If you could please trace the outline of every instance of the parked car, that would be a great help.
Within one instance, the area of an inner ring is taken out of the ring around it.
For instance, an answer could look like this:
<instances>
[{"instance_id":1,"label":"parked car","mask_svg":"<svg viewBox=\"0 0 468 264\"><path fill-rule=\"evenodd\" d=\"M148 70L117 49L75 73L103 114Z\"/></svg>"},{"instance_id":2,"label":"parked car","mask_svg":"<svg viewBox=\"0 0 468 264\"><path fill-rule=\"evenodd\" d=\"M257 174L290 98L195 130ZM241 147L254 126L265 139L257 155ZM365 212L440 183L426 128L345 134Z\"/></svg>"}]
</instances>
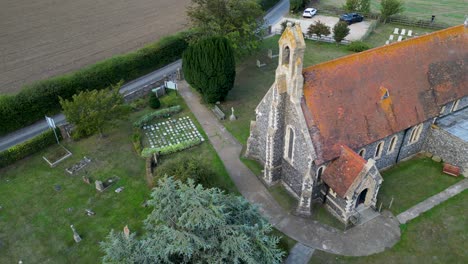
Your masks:
<instances>
[{"instance_id":1,"label":"parked car","mask_svg":"<svg viewBox=\"0 0 468 264\"><path fill-rule=\"evenodd\" d=\"M348 23L349 25L353 23L360 22L364 20L364 17L361 15L357 13L348 13L340 16L340 21L344 21Z\"/></svg>"},{"instance_id":2,"label":"parked car","mask_svg":"<svg viewBox=\"0 0 468 264\"><path fill-rule=\"evenodd\" d=\"M317 10L318 9L312 8L306 8L303 13L303 17L306 18L312 18L315 14L316 16Z\"/></svg>"}]
</instances>

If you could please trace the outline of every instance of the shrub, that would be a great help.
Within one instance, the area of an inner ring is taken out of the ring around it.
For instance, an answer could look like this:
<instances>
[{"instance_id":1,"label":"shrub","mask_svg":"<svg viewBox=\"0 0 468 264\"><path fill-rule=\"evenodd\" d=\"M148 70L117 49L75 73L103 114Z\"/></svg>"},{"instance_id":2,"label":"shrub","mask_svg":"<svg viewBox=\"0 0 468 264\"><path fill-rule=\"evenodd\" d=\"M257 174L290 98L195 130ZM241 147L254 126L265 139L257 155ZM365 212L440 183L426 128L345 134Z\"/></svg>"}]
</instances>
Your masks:
<instances>
[{"instance_id":1,"label":"shrub","mask_svg":"<svg viewBox=\"0 0 468 264\"><path fill-rule=\"evenodd\" d=\"M229 91L233 88L236 73L235 66L234 52L230 44L226 38L222 37L211 37L200 40L189 46L183 55L183 73L188 83L201 94L205 102L212 103L219 101L223 101Z\"/></svg>"},{"instance_id":2,"label":"shrub","mask_svg":"<svg viewBox=\"0 0 468 264\"><path fill-rule=\"evenodd\" d=\"M75 94L86 90L103 89L122 80L128 81L148 73L164 66L180 58L183 52L188 46L186 39L192 33L187 32L183 32L178 34L164 38L159 41L134 52L119 56L113 57L77 71L73 73L36 82L26 86L17 95L6 95L0 96L0 135L19 129L41 119L46 115L51 115L57 113L61 110L58 97L60 96L65 99L69 99Z\"/></svg>"},{"instance_id":3,"label":"shrub","mask_svg":"<svg viewBox=\"0 0 468 264\"><path fill-rule=\"evenodd\" d=\"M279 2L281 0L259 0L259 3L262 8L262 10L267 11Z\"/></svg>"},{"instance_id":4,"label":"shrub","mask_svg":"<svg viewBox=\"0 0 468 264\"><path fill-rule=\"evenodd\" d=\"M308 1L309 0L290 0L290 10L293 12L298 12L302 11L302 10L305 6Z\"/></svg>"},{"instance_id":5,"label":"shrub","mask_svg":"<svg viewBox=\"0 0 468 264\"><path fill-rule=\"evenodd\" d=\"M329 35L330 33L330 28L319 20L309 26L307 33L308 36L313 36L311 35L315 34L320 38L323 36Z\"/></svg>"},{"instance_id":6,"label":"shrub","mask_svg":"<svg viewBox=\"0 0 468 264\"><path fill-rule=\"evenodd\" d=\"M154 109L158 109L161 105L161 104L158 97L157 97L155 93L151 92L149 98L149 103L150 107Z\"/></svg>"},{"instance_id":7,"label":"shrub","mask_svg":"<svg viewBox=\"0 0 468 264\"><path fill-rule=\"evenodd\" d=\"M349 34L350 30L347 23L343 21L339 21L341 22L336 23L333 29L334 36L333 37L336 42L339 43Z\"/></svg>"},{"instance_id":8,"label":"shrub","mask_svg":"<svg viewBox=\"0 0 468 264\"><path fill-rule=\"evenodd\" d=\"M142 151L141 134L140 135L139 131L135 131L132 137L132 142L135 150L139 155Z\"/></svg>"},{"instance_id":9,"label":"shrub","mask_svg":"<svg viewBox=\"0 0 468 264\"><path fill-rule=\"evenodd\" d=\"M184 155L178 157L174 159L168 159L161 163L161 165L157 167L155 171L156 181L163 178L165 176L171 176L178 180L186 183L189 178L193 179L197 184L202 184L206 188L217 187L212 185L210 179L215 178L215 172L211 168L209 164L204 160L198 157Z\"/></svg>"},{"instance_id":10,"label":"shrub","mask_svg":"<svg viewBox=\"0 0 468 264\"><path fill-rule=\"evenodd\" d=\"M180 112L182 108L181 107L180 105L162 109L145 115L135 122L133 123L134 127L140 127L156 118L167 117L173 114Z\"/></svg>"},{"instance_id":11,"label":"shrub","mask_svg":"<svg viewBox=\"0 0 468 264\"><path fill-rule=\"evenodd\" d=\"M348 45L347 48L349 51L360 52L370 49L370 46L367 44L361 41L355 41Z\"/></svg>"},{"instance_id":12,"label":"shrub","mask_svg":"<svg viewBox=\"0 0 468 264\"><path fill-rule=\"evenodd\" d=\"M4 151L0 152L0 168L2 168L12 164L15 162L33 154L57 142L53 130L49 130L35 137L20 144L14 146ZM61 137L60 130L57 127L56 131L60 141Z\"/></svg>"}]
</instances>

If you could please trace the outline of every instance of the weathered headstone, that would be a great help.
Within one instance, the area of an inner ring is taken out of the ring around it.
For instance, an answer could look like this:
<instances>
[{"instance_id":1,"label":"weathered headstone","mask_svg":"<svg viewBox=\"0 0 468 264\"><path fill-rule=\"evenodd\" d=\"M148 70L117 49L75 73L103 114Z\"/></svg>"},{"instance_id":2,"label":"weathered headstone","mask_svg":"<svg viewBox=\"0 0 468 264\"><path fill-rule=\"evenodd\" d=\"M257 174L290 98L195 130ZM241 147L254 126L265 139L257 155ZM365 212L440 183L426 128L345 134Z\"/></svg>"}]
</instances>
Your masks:
<instances>
[{"instance_id":1,"label":"weathered headstone","mask_svg":"<svg viewBox=\"0 0 468 264\"><path fill-rule=\"evenodd\" d=\"M389 38L390 41L393 41L394 39L394 35L390 35Z\"/></svg>"},{"instance_id":2,"label":"weathered headstone","mask_svg":"<svg viewBox=\"0 0 468 264\"><path fill-rule=\"evenodd\" d=\"M234 114L234 109L235 108L231 107L231 112L232 112L230 116L230 120L232 121L236 120L236 116Z\"/></svg>"},{"instance_id":3,"label":"weathered headstone","mask_svg":"<svg viewBox=\"0 0 468 264\"><path fill-rule=\"evenodd\" d=\"M394 30L394 34L399 34L399 28L395 28Z\"/></svg>"},{"instance_id":4,"label":"weathered headstone","mask_svg":"<svg viewBox=\"0 0 468 264\"><path fill-rule=\"evenodd\" d=\"M397 40L399 42L401 42L403 40L403 36L400 35Z\"/></svg>"},{"instance_id":5,"label":"weathered headstone","mask_svg":"<svg viewBox=\"0 0 468 264\"><path fill-rule=\"evenodd\" d=\"M266 65L265 63L262 64L258 59L256 62L257 67L260 68Z\"/></svg>"},{"instance_id":6,"label":"weathered headstone","mask_svg":"<svg viewBox=\"0 0 468 264\"><path fill-rule=\"evenodd\" d=\"M118 193L122 192L124 189L124 187L120 187L116 189L115 192Z\"/></svg>"},{"instance_id":7,"label":"weathered headstone","mask_svg":"<svg viewBox=\"0 0 468 264\"><path fill-rule=\"evenodd\" d=\"M101 191L99 192L103 192L104 191L104 187L102 181L100 181L96 180L95 183L96 190Z\"/></svg>"},{"instance_id":8,"label":"weathered headstone","mask_svg":"<svg viewBox=\"0 0 468 264\"><path fill-rule=\"evenodd\" d=\"M125 237L128 239L129 239L130 231L128 227L128 225L126 225L123 230L124 232Z\"/></svg>"},{"instance_id":9,"label":"weathered headstone","mask_svg":"<svg viewBox=\"0 0 468 264\"><path fill-rule=\"evenodd\" d=\"M89 216L94 216L95 214L95 212L90 209L85 209L86 215Z\"/></svg>"},{"instance_id":10,"label":"weathered headstone","mask_svg":"<svg viewBox=\"0 0 468 264\"><path fill-rule=\"evenodd\" d=\"M70 225L71 228L73 232L73 237L76 243L79 243L81 241L81 237L80 236L76 231L76 230L73 225Z\"/></svg>"},{"instance_id":11,"label":"weathered headstone","mask_svg":"<svg viewBox=\"0 0 468 264\"><path fill-rule=\"evenodd\" d=\"M82 177L83 181L84 182L88 184L90 184L90 179L86 176L84 176Z\"/></svg>"}]
</instances>

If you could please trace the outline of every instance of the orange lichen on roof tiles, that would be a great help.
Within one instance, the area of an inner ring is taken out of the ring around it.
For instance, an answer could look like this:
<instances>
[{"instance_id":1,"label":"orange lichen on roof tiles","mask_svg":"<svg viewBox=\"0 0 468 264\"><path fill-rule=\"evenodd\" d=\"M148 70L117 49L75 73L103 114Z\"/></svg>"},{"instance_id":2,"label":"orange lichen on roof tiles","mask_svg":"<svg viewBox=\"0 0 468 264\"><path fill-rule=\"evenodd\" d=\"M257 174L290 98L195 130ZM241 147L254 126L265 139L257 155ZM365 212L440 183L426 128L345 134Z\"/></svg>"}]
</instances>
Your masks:
<instances>
[{"instance_id":1,"label":"orange lichen on roof tiles","mask_svg":"<svg viewBox=\"0 0 468 264\"><path fill-rule=\"evenodd\" d=\"M468 29L462 25L355 54L306 68L303 72L305 82L304 87L304 100L307 107L302 108L313 121L309 126L312 138L320 138L321 151L318 155L317 164L337 158L341 151L335 146L342 144L356 149L420 123L438 115L441 105L468 95L467 67L468 57ZM382 88L388 90L389 98L382 99Z\"/></svg>"},{"instance_id":2,"label":"orange lichen on roof tiles","mask_svg":"<svg viewBox=\"0 0 468 264\"><path fill-rule=\"evenodd\" d=\"M328 167L325 170L322 176L322 180L335 192L343 199L345 194L352 185L363 169L366 163L364 159L348 147L344 145L340 145L339 148L341 152L340 156L336 160L332 161Z\"/></svg>"}]
</instances>

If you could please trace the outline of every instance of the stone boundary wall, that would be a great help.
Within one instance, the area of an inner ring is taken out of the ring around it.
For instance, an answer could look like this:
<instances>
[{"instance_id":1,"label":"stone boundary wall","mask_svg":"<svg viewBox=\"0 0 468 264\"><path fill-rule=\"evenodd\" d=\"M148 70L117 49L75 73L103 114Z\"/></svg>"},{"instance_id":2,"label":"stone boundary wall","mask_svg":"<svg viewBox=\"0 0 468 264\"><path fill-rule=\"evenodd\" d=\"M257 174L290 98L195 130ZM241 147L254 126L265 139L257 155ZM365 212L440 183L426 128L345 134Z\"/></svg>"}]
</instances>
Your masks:
<instances>
[{"instance_id":1,"label":"stone boundary wall","mask_svg":"<svg viewBox=\"0 0 468 264\"><path fill-rule=\"evenodd\" d=\"M464 175L468 175L468 142L465 141L437 127L433 127L430 131L425 143L423 149L433 154L441 157L443 161L460 167Z\"/></svg>"},{"instance_id":2,"label":"stone boundary wall","mask_svg":"<svg viewBox=\"0 0 468 264\"><path fill-rule=\"evenodd\" d=\"M145 96L150 93L152 89L159 88L157 87L163 86L165 81L174 80L178 79L177 78L177 72L173 72L170 74L165 76L161 79L156 81L154 81L146 85L140 87L134 90L126 92L123 96L126 103L131 102L137 99Z\"/></svg>"}]
</instances>

